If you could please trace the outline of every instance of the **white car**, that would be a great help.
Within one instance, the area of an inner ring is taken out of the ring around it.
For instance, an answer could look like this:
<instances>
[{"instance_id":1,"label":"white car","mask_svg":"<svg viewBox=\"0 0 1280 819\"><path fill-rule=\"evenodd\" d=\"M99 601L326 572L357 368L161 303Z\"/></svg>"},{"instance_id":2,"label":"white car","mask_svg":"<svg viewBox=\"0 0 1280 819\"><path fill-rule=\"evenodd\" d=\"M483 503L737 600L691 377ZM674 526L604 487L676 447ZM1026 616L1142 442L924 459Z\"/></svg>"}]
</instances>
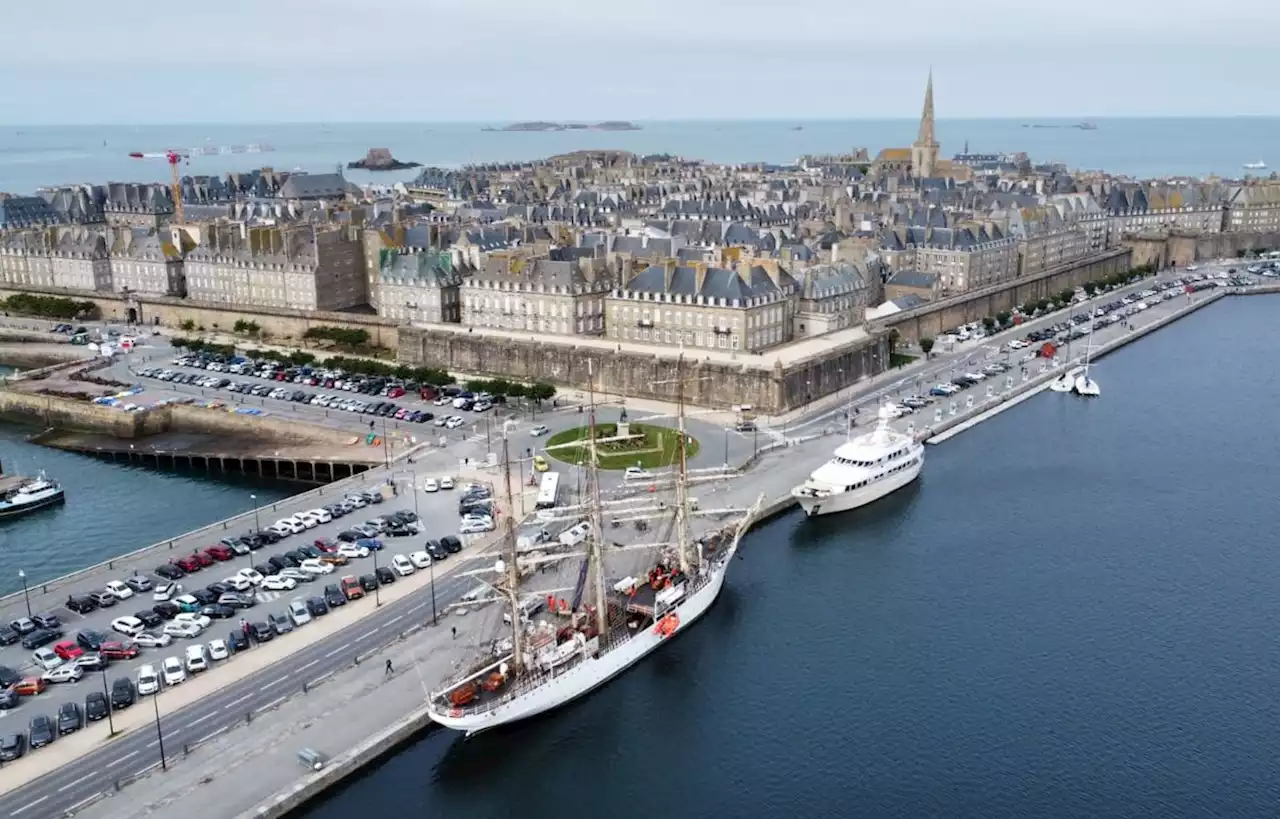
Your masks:
<instances>
[{"instance_id":1,"label":"white car","mask_svg":"<svg viewBox=\"0 0 1280 819\"><path fill-rule=\"evenodd\" d=\"M625 481L636 480L642 480L650 477L650 473L643 469L637 466L630 466L626 468L623 476Z\"/></svg>"},{"instance_id":2,"label":"white car","mask_svg":"<svg viewBox=\"0 0 1280 819\"><path fill-rule=\"evenodd\" d=\"M529 434L534 437L538 437L547 434L549 430L548 426L543 424L539 424L532 427Z\"/></svg>"},{"instance_id":3,"label":"white car","mask_svg":"<svg viewBox=\"0 0 1280 819\"><path fill-rule=\"evenodd\" d=\"M448 476L444 476L439 479L439 488L442 490L450 490L454 489L454 479Z\"/></svg>"},{"instance_id":4,"label":"white car","mask_svg":"<svg viewBox=\"0 0 1280 819\"><path fill-rule=\"evenodd\" d=\"M322 524L331 522L333 520L331 513L324 509L316 508L318 509L309 510L308 514L314 517Z\"/></svg>"},{"instance_id":5,"label":"white car","mask_svg":"<svg viewBox=\"0 0 1280 819\"><path fill-rule=\"evenodd\" d=\"M113 580L105 583L105 590L119 600L123 600L131 598L134 593L132 589L122 581L117 580Z\"/></svg>"},{"instance_id":6,"label":"white car","mask_svg":"<svg viewBox=\"0 0 1280 819\"><path fill-rule=\"evenodd\" d=\"M134 636L133 641L137 646L146 648L165 647L171 644L172 638L169 633L152 634L147 632Z\"/></svg>"},{"instance_id":7,"label":"white car","mask_svg":"<svg viewBox=\"0 0 1280 819\"><path fill-rule=\"evenodd\" d=\"M153 601L160 602L168 601L182 592L183 588L181 584L172 581L163 583L156 588L153 594Z\"/></svg>"},{"instance_id":8,"label":"white car","mask_svg":"<svg viewBox=\"0 0 1280 819\"><path fill-rule=\"evenodd\" d=\"M145 626L143 622L137 618L132 616L123 616L113 620L110 625L111 629L128 637L133 637L145 630Z\"/></svg>"},{"instance_id":9,"label":"white car","mask_svg":"<svg viewBox=\"0 0 1280 819\"><path fill-rule=\"evenodd\" d=\"M46 671L52 670L63 664L63 659L56 654L51 648L43 647L35 650L32 655L32 659L33 663Z\"/></svg>"},{"instance_id":10,"label":"white car","mask_svg":"<svg viewBox=\"0 0 1280 819\"><path fill-rule=\"evenodd\" d=\"M181 622L176 620L165 624L162 633L167 636L191 639L199 636L203 630L192 622Z\"/></svg>"},{"instance_id":11,"label":"white car","mask_svg":"<svg viewBox=\"0 0 1280 819\"><path fill-rule=\"evenodd\" d=\"M221 639L216 639L209 642L208 646L209 656L213 661L226 660L229 656L229 650L225 641Z\"/></svg>"},{"instance_id":12,"label":"white car","mask_svg":"<svg viewBox=\"0 0 1280 819\"><path fill-rule=\"evenodd\" d=\"M495 527L493 520L489 518L477 518L465 518L460 522L459 529L459 534L474 534L492 531Z\"/></svg>"},{"instance_id":13,"label":"white car","mask_svg":"<svg viewBox=\"0 0 1280 819\"><path fill-rule=\"evenodd\" d=\"M445 425L447 429L453 429L461 427L465 424L465 420L462 417L454 415L448 419Z\"/></svg>"},{"instance_id":14,"label":"white car","mask_svg":"<svg viewBox=\"0 0 1280 819\"><path fill-rule=\"evenodd\" d=\"M292 579L298 582L307 582L314 579L314 575L308 573L300 568L289 567L280 571L278 575L280 577Z\"/></svg>"},{"instance_id":15,"label":"white car","mask_svg":"<svg viewBox=\"0 0 1280 819\"><path fill-rule=\"evenodd\" d=\"M252 582L244 575L238 574L225 578L222 582L226 584L238 592L244 592L250 590L253 586Z\"/></svg>"},{"instance_id":16,"label":"white car","mask_svg":"<svg viewBox=\"0 0 1280 819\"><path fill-rule=\"evenodd\" d=\"M312 617L305 601L298 598L296 598L290 601L288 609L288 615L295 626L301 626L311 621Z\"/></svg>"},{"instance_id":17,"label":"white car","mask_svg":"<svg viewBox=\"0 0 1280 819\"><path fill-rule=\"evenodd\" d=\"M137 682L137 690L139 695L149 695L157 693L160 687L160 679L152 665L147 664L140 667L138 671Z\"/></svg>"},{"instance_id":18,"label":"white car","mask_svg":"<svg viewBox=\"0 0 1280 819\"><path fill-rule=\"evenodd\" d=\"M426 551L415 551L408 555L409 559L416 568L424 569L429 567L432 561L429 555Z\"/></svg>"},{"instance_id":19,"label":"white car","mask_svg":"<svg viewBox=\"0 0 1280 819\"><path fill-rule=\"evenodd\" d=\"M279 575L273 575L265 578L261 587L266 590L285 591L293 590L297 585L297 581L292 578Z\"/></svg>"},{"instance_id":20,"label":"white car","mask_svg":"<svg viewBox=\"0 0 1280 819\"><path fill-rule=\"evenodd\" d=\"M202 630L209 627L212 622L211 618L198 612L183 612L176 615L173 619L174 622L184 623L192 623Z\"/></svg>"},{"instance_id":21,"label":"white car","mask_svg":"<svg viewBox=\"0 0 1280 819\"><path fill-rule=\"evenodd\" d=\"M162 673L165 686L171 686L179 684L185 681L187 677L186 670L181 660L175 656L164 658L162 665Z\"/></svg>"},{"instance_id":22,"label":"white car","mask_svg":"<svg viewBox=\"0 0 1280 819\"><path fill-rule=\"evenodd\" d=\"M302 522L292 518L287 518L276 521L272 526L278 530L283 530L288 533L295 534L304 532L306 528Z\"/></svg>"},{"instance_id":23,"label":"white car","mask_svg":"<svg viewBox=\"0 0 1280 819\"><path fill-rule=\"evenodd\" d=\"M294 533L293 527L280 523L276 523L267 528L270 531L282 538L287 537Z\"/></svg>"},{"instance_id":24,"label":"white car","mask_svg":"<svg viewBox=\"0 0 1280 819\"><path fill-rule=\"evenodd\" d=\"M300 565L300 570L314 576L331 574L335 571L335 567L318 559L311 558L303 561Z\"/></svg>"},{"instance_id":25,"label":"white car","mask_svg":"<svg viewBox=\"0 0 1280 819\"><path fill-rule=\"evenodd\" d=\"M240 570L237 574L254 586L260 585L264 580L264 576L259 572L251 568L245 568Z\"/></svg>"},{"instance_id":26,"label":"white car","mask_svg":"<svg viewBox=\"0 0 1280 819\"><path fill-rule=\"evenodd\" d=\"M433 493L439 491L439 485L435 479L428 478L423 482L422 489L424 492Z\"/></svg>"},{"instance_id":27,"label":"white car","mask_svg":"<svg viewBox=\"0 0 1280 819\"><path fill-rule=\"evenodd\" d=\"M415 572L415 567L408 557L401 554L397 554L392 557L392 569L401 577L409 576Z\"/></svg>"},{"instance_id":28,"label":"white car","mask_svg":"<svg viewBox=\"0 0 1280 819\"><path fill-rule=\"evenodd\" d=\"M49 683L72 683L77 682L84 676L84 669L80 666L74 663L69 663L47 671L42 674L42 678Z\"/></svg>"},{"instance_id":29,"label":"white car","mask_svg":"<svg viewBox=\"0 0 1280 819\"><path fill-rule=\"evenodd\" d=\"M188 671L194 674L208 669L209 665L209 661L206 649L204 645L192 645L187 647L186 652L186 667Z\"/></svg>"},{"instance_id":30,"label":"white car","mask_svg":"<svg viewBox=\"0 0 1280 819\"><path fill-rule=\"evenodd\" d=\"M439 427L444 427L450 422L451 418L447 416L438 416L434 422L434 426Z\"/></svg>"},{"instance_id":31,"label":"white car","mask_svg":"<svg viewBox=\"0 0 1280 819\"><path fill-rule=\"evenodd\" d=\"M314 528L320 524L320 520L309 512L303 512L297 514L292 517L293 520L299 523L306 529Z\"/></svg>"},{"instance_id":32,"label":"white car","mask_svg":"<svg viewBox=\"0 0 1280 819\"><path fill-rule=\"evenodd\" d=\"M337 554L342 555L348 558L366 558L369 554L369 548L349 543L343 543L338 546Z\"/></svg>"},{"instance_id":33,"label":"white car","mask_svg":"<svg viewBox=\"0 0 1280 819\"><path fill-rule=\"evenodd\" d=\"M183 594L174 598L173 602L181 607L185 610L197 610L203 606L194 596L187 594Z\"/></svg>"}]
</instances>

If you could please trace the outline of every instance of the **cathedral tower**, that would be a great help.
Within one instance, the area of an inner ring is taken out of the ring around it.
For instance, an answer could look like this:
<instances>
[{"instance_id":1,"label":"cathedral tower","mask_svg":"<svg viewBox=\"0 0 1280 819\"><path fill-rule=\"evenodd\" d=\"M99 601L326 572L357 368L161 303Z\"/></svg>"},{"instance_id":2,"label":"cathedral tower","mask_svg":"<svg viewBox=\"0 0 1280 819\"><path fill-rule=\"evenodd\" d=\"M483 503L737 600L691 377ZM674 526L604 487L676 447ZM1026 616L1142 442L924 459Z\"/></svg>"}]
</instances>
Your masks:
<instances>
[{"instance_id":1,"label":"cathedral tower","mask_svg":"<svg viewBox=\"0 0 1280 819\"><path fill-rule=\"evenodd\" d=\"M917 140L912 145L911 152L912 172L916 178L927 178L933 175L936 165L940 148L935 138L932 72L930 68Z\"/></svg>"}]
</instances>

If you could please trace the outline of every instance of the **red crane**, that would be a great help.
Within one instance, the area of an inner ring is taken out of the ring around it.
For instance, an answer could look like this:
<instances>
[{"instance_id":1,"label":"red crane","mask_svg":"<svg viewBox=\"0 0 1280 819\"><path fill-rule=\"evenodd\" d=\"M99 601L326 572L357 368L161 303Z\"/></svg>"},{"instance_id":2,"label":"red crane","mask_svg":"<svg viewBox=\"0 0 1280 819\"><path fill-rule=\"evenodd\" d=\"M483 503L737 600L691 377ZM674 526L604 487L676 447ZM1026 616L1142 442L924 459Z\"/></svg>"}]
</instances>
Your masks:
<instances>
[{"instance_id":1,"label":"red crane","mask_svg":"<svg viewBox=\"0 0 1280 819\"><path fill-rule=\"evenodd\" d=\"M181 162L189 160L190 154L184 151L174 150L154 153L136 152L129 153L130 157L139 159L154 158L164 158L170 163L172 177L171 184L171 191L175 212L176 224L185 224L181 192L181 186L179 168Z\"/></svg>"}]
</instances>

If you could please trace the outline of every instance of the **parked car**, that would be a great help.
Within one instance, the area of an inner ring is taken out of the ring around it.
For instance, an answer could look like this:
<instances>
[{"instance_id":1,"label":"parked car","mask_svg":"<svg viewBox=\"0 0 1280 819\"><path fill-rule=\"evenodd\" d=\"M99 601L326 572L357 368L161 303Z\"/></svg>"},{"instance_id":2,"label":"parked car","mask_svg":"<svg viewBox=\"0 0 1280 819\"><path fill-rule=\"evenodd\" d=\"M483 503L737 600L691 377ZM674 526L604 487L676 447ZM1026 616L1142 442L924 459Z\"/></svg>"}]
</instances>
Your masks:
<instances>
[{"instance_id":1,"label":"parked car","mask_svg":"<svg viewBox=\"0 0 1280 819\"><path fill-rule=\"evenodd\" d=\"M54 644L52 651L62 660L73 660L81 656L85 653L83 648L73 640L65 640Z\"/></svg>"},{"instance_id":2,"label":"parked car","mask_svg":"<svg viewBox=\"0 0 1280 819\"><path fill-rule=\"evenodd\" d=\"M0 647L10 645L19 641L21 637L21 634L8 625L0 626Z\"/></svg>"},{"instance_id":3,"label":"parked car","mask_svg":"<svg viewBox=\"0 0 1280 819\"><path fill-rule=\"evenodd\" d=\"M150 579L143 575L139 574L135 574L124 581L134 592L142 593L152 590L152 583Z\"/></svg>"},{"instance_id":4,"label":"parked car","mask_svg":"<svg viewBox=\"0 0 1280 819\"><path fill-rule=\"evenodd\" d=\"M21 758L26 753L26 735L20 732L4 735L0 740L0 761L14 761Z\"/></svg>"},{"instance_id":5,"label":"parked car","mask_svg":"<svg viewBox=\"0 0 1280 819\"><path fill-rule=\"evenodd\" d=\"M112 639L107 633L91 629L84 629L77 633L76 637L76 641L81 647L87 651L98 651L103 643Z\"/></svg>"},{"instance_id":6,"label":"parked car","mask_svg":"<svg viewBox=\"0 0 1280 819\"><path fill-rule=\"evenodd\" d=\"M380 585L388 585L392 584L396 581L397 575L390 567L384 566L379 566L375 571L374 577Z\"/></svg>"},{"instance_id":7,"label":"parked car","mask_svg":"<svg viewBox=\"0 0 1280 819\"><path fill-rule=\"evenodd\" d=\"M125 616L114 619L111 623L111 628L115 631L129 637L135 636L145 630L145 625L139 618L131 616Z\"/></svg>"},{"instance_id":8,"label":"parked car","mask_svg":"<svg viewBox=\"0 0 1280 819\"><path fill-rule=\"evenodd\" d=\"M232 653L237 653L249 649L250 645L249 641L243 630L233 630L228 634L227 645Z\"/></svg>"},{"instance_id":9,"label":"parked car","mask_svg":"<svg viewBox=\"0 0 1280 819\"><path fill-rule=\"evenodd\" d=\"M227 643L220 639L214 639L209 642L207 646L210 661L218 661L228 659L230 652Z\"/></svg>"},{"instance_id":10,"label":"parked car","mask_svg":"<svg viewBox=\"0 0 1280 819\"><path fill-rule=\"evenodd\" d=\"M185 571L175 564L171 563L166 563L155 568L154 573L160 577L172 581L176 581L186 576Z\"/></svg>"},{"instance_id":11,"label":"parked car","mask_svg":"<svg viewBox=\"0 0 1280 819\"><path fill-rule=\"evenodd\" d=\"M353 575L343 576L340 582L340 587L345 597L349 600L355 600L364 597L364 589L357 578Z\"/></svg>"},{"instance_id":12,"label":"parked car","mask_svg":"<svg viewBox=\"0 0 1280 819\"><path fill-rule=\"evenodd\" d=\"M79 704L75 702L65 702L59 707L57 719L57 730L59 735L65 735L81 729L84 723L84 714Z\"/></svg>"},{"instance_id":13,"label":"parked car","mask_svg":"<svg viewBox=\"0 0 1280 819\"><path fill-rule=\"evenodd\" d=\"M250 624L250 635L255 642L262 643L272 640L276 632L268 623L260 621Z\"/></svg>"},{"instance_id":14,"label":"parked car","mask_svg":"<svg viewBox=\"0 0 1280 819\"><path fill-rule=\"evenodd\" d=\"M416 571L414 564L409 558L402 554L397 554L392 557L391 566L396 573L403 577L411 575Z\"/></svg>"},{"instance_id":15,"label":"parked car","mask_svg":"<svg viewBox=\"0 0 1280 819\"><path fill-rule=\"evenodd\" d=\"M94 722L106 718L110 711L110 706L106 694L97 691L86 693L84 713L87 721Z\"/></svg>"},{"instance_id":16,"label":"parked car","mask_svg":"<svg viewBox=\"0 0 1280 819\"><path fill-rule=\"evenodd\" d=\"M329 606L323 597L317 596L313 596L306 599L306 605L309 613L314 617L322 616L329 613Z\"/></svg>"},{"instance_id":17,"label":"parked car","mask_svg":"<svg viewBox=\"0 0 1280 819\"><path fill-rule=\"evenodd\" d=\"M185 659L186 667L187 671L194 674L207 670L209 668L210 660L209 654L205 645L192 645L187 647Z\"/></svg>"},{"instance_id":18,"label":"parked car","mask_svg":"<svg viewBox=\"0 0 1280 819\"><path fill-rule=\"evenodd\" d=\"M62 634L61 630L47 629L38 629L22 638L21 644L25 649L33 650L57 640Z\"/></svg>"},{"instance_id":19,"label":"parked car","mask_svg":"<svg viewBox=\"0 0 1280 819\"><path fill-rule=\"evenodd\" d=\"M11 688L20 696L35 696L45 691L49 684L41 677L26 677Z\"/></svg>"},{"instance_id":20,"label":"parked car","mask_svg":"<svg viewBox=\"0 0 1280 819\"><path fill-rule=\"evenodd\" d=\"M294 627L292 620L285 614L272 613L268 615L268 624L279 636L291 632Z\"/></svg>"},{"instance_id":21,"label":"parked car","mask_svg":"<svg viewBox=\"0 0 1280 819\"><path fill-rule=\"evenodd\" d=\"M123 581L115 580L106 582L105 590L120 600L130 599L134 594L134 590Z\"/></svg>"},{"instance_id":22,"label":"parked car","mask_svg":"<svg viewBox=\"0 0 1280 819\"><path fill-rule=\"evenodd\" d=\"M74 683L79 681L83 677L85 670L77 664L73 662L64 664L50 670L46 671L42 675L42 679L49 684L68 683Z\"/></svg>"},{"instance_id":23,"label":"parked car","mask_svg":"<svg viewBox=\"0 0 1280 819\"><path fill-rule=\"evenodd\" d=\"M125 641L109 641L101 644L98 653L107 660L127 660L135 658L141 654L138 645L133 642Z\"/></svg>"},{"instance_id":24,"label":"parked car","mask_svg":"<svg viewBox=\"0 0 1280 819\"><path fill-rule=\"evenodd\" d=\"M323 591L324 601L330 608L334 608L345 605L347 599L345 595L337 584L326 585Z\"/></svg>"},{"instance_id":25,"label":"parked car","mask_svg":"<svg viewBox=\"0 0 1280 819\"><path fill-rule=\"evenodd\" d=\"M86 614L94 610L98 607L97 603L93 598L88 595L73 595L68 597L65 607L69 610L78 614Z\"/></svg>"},{"instance_id":26,"label":"parked car","mask_svg":"<svg viewBox=\"0 0 1280 819\"><path fill-rule=\"evenodd\" d=\"M461 540L457 537L452 535L446 535L439 540L441 544L447 552L454 554L461 552L463 547Z\"/></svg>"},{"instance_id":27,"label":"parked car","mask_svg":"<svg viewBox=\"0 0 1280 819\"><path fill-rule=\"evenodd\" d=\"M29 726L29 744L32 749L43 747L52 743L58 735L55 722L48 716L41 713L32 717Z\"/></svg>"},{"instance_id":28,"label":"parked car","mask_svg":"<svg viewBox=\"0 0 1280 819\"><path fill-rule=\"evenodd\" d=\"M137 691L131 679L122 676L113 682L111 690L111 706L113 710L119 710L131 706L136 701Z\"/></svg>"}]
</instances>

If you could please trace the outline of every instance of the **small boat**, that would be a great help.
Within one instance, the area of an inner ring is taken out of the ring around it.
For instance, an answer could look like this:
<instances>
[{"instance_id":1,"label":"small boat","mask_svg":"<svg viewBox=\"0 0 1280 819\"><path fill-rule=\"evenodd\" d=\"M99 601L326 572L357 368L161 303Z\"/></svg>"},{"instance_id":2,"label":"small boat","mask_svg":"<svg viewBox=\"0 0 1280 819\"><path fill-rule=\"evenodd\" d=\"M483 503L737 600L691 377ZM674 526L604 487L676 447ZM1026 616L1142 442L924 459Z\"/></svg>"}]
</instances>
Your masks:
<instances>
[{"instance_id":1,"label":"small boat","mask_svg":"<svg viewBox=\"0 0 1280 819\"><path fill-rule=\"evenodd\" d=\"M1092 327L1089 334L1089 341L1086 350L1083 370L1075 381L1074 388L1075 394L1086 397L1095 397L1100 396L1100 388L1098 383L1089 377L1090 356L1092 348Z\"/></svg>"},{"instance_id":2,"label":"small boat","mask_svg":"<svg viewBox=\"0 0 1280 819\"><path fill-rule=\"evenodd\" d=\"M1049 383L1049 390L1056 392L1070 392L1074 390L1077 377L1077 371L1067 371Z\"/></svg>"},{"instance_id":3,"label":"small boat","mask_svg":"<svg viewBox=\"0 0 1280 819\"><path fill-rule=\"evenodd\" d=\"M65 492L57 482L47 479L42 472L37 478L28 480L17 479L16 485L11 485L6 489L0 489L0 519L21 516L65 501ZM13 480L0 478L0 481Z\"/></svg>"},{"instance_id":4,"label":"small boat","mask_svg":"<svg viewBox=\"0 0 1280 819\"><path fill-rule=\"evenodd\" d=\"M1265 170L1268 166L1264 161L1260 160L1254 162L1244 163L1243 168L1251 170Z\"/></svg>"}]
</instances>

